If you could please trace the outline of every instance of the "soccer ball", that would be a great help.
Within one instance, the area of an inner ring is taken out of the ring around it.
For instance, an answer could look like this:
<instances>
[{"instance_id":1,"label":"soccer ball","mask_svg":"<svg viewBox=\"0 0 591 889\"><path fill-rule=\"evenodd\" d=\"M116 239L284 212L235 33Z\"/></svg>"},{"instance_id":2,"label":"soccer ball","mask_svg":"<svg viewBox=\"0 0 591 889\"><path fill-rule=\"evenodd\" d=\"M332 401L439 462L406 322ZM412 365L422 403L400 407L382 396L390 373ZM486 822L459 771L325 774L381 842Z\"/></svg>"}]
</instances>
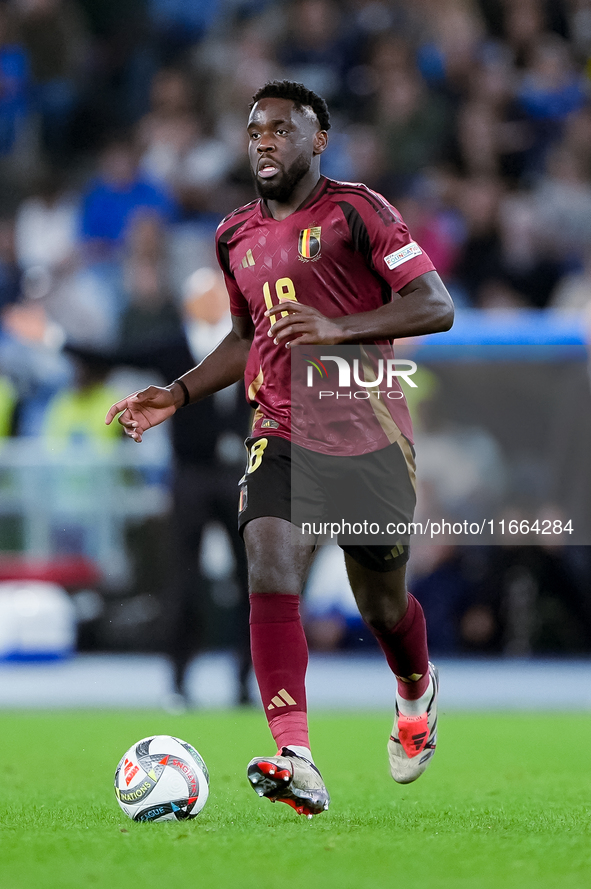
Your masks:
<instances>
[{"instance_id":1,"label":"soccer ball","mask_svg":"<svg viewBox=\"0 0 591 889\"><path fill-rule=\"evenodd\" d=\"M114 780L115 793L121 809L133 820L142 822L151 821L185 820L196 817L204 807L209 793L209 772L201 756L189 743L172 736L160 735L142 739L131 747L122 758L117 767Z\"/></svg>"}]
</instances>

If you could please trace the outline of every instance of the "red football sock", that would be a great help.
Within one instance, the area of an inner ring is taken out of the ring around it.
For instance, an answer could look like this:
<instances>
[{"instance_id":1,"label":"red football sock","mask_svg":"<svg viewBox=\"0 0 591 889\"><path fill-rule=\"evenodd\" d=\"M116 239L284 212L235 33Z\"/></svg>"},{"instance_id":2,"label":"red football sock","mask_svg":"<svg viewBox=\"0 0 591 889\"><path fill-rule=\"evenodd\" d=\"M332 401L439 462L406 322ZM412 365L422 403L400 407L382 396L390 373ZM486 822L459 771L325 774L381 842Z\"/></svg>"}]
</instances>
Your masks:
<instances>
[{"instance_id":1,"label":"red football sock","mask_svg":"<svg viewBox=\"0 0 591 889\"><path fill-rule=\"evenodd\" d=\"M305 677L308 661L308 649L299 611L299 595L280 593L252 593L250 597L250 625L252 661L269 727L278 747L294 745L310 748L307 721L307 708L305 686Z\"/></svg>"},{"instance_id":2,"label":"red football sock","mask_svg":"<svg viewBox=\"0 0 591 889\"><path fill-rule=\"evenodd\" d=\"M293 710L269 719L269 727L279 750L283 747L302 746L309 749L307 713Z\"/></svg>"},{"instance_id":3,"label":"red football sock","mask_svg":"<svg viewBox=\"0 0 591 889\"><path fill-rule=\"evenodd\" d=\"M404 616L391 631L379 632L372 628L374 634L387 659L388 664L396 676L399 696L407 700L415 700L421 697L427 689L429 682L428 656L426 626L423 610L416 598L409 593L407 610Z\"/></svg>"}]
</instances>

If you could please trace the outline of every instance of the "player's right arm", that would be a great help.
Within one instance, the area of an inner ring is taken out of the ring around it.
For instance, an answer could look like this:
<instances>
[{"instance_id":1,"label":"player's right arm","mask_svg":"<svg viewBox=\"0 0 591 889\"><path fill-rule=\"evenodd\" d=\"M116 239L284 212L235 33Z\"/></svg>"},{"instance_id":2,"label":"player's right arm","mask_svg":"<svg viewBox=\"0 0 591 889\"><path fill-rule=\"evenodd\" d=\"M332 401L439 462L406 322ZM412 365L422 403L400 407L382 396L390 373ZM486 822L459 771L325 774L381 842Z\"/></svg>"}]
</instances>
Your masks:
<instances>
[{"instance_id":1,"label":"player's right arm","mask_svg":"<svg viewBox=\"0 0 591 889\"><path fill-rule=\"evenodd\" d=\"M202 362L180 378L189 392L189 403L196 402L234 383L243 377L254 331L250 316L232 316L232 330ZM105 423L110 424L119 413L118 420L127 435L137 442L141 442L143 434L146 430L163 422L175 413L185 403L185 393L181 385L176 381L165 387L152 386L130 395L113 405L107 413Z\"/></svg>"}]
</instances>

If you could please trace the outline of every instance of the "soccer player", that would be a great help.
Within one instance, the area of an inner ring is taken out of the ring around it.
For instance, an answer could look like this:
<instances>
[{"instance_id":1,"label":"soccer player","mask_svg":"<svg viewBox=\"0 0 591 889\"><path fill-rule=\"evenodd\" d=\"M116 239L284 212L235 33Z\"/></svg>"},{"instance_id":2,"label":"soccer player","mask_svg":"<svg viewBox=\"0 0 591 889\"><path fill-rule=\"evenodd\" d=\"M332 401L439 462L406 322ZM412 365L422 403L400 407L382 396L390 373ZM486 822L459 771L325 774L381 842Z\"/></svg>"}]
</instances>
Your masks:
<instances>
[{"instance_id":1,"label":"soccer player","mask_svg":"<svg viewBox=\"0 0 591 889\"><path fill-rule=\"evenodd\" d=\"M256 408L251 436L247 441L248 461L240 492L239 523L248 558L252 660L269 726L279 753L251 760L246 774L258 795L282 801L309 817L328 808L329 795L310 751L305 686L308 652L299 612L299 599L315 547L314 542L296 545L292 538L290 499L290 381L291 347L302 345L385 344L394 339L448 330L453 320L453 302L428 257L412 239L398 212L381 196L363 185L332 181L320 174L320 159L328 144L329 114L324 100L301 84L285 81L267 83L254 96L248 121L249 159L259 199L231 213L220 225L216 237L218 257L229 292L234 329L199 365L165 388L151 386L114 404L105 418L109 424L117 415L127 434L139 443L146 430L174 414L179 408L202 399L244 377L248 398ZM419 602L405 590L405 567L409 554L408 545L360 546L342 544L349 579L360 613L376 637L397 680L394 727L387 746L392 776L399 784L414 781L425 770L435 750L438 675L428 660L425 618ZM414 468L410 420L404 399L396 399L375 412L362 431L335 445L336 454L347 459L351 481L363 479L367 457L378 459L386 470L371 496L411 521L414 502Z\"/></svg>"}]
</instances>

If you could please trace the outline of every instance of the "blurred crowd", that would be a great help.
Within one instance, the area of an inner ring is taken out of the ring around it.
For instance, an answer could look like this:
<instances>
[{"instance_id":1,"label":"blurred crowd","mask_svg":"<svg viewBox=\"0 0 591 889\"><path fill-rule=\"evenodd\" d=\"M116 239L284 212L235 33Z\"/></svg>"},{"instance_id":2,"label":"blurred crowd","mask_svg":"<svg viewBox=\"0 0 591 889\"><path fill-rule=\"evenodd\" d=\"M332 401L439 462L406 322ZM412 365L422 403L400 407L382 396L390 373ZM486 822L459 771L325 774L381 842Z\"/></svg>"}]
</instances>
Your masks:
<instances>
[{"instance_id":1,"label":"blurred crowd","mask_svg":"<svg viewBox=\"0 0 591 889\"><path fill-rule=\"evenodd\" d=\"M284 77L303 81L326 97L332 112L331 149L325 157L325 174L374 186L399 208L416 238L428 251L460 307L494 308L547 307L581 310L591 301L591 0L418 0L411 4L394 0L194 0L3 0L0 6L0 368L4 378L1 399L14 399L13 431L32 435L41 421L44 399L72 380L72 364L56 349L65 341L108 349L183 317L186 279L198 268L212 266L212 234L216 224L230 209L252 198L253 190L245 156L244 122L251 95L266 80Z\"/></svg>"},{"instance_id":2,"label":"blurred crowd","mask_svg":"<svg viewBox=\"0 0 591 889\"><path fill-rule=\"evenodd\" d=\"M323 160L323 172L338 179L365 182L398 207L418 242L428 251L459 308L518 310L528 308L585 312L591 297L591 0L289 0L0 0L0 436L54 434L66 426L63 393L74 393L74 412L97 415L96 389L107 404L112 393L104 387L116 354L136 354L183 334L192 356L198 356L225 331L213 250L214 227L226 213L255 195L245 155L245 122L251 96L265 82L279 77L302 81L325 97L332 114L331 145ZM117 435L117 429L94 426L95 437Z\"/></svg>"}]
</instances>

